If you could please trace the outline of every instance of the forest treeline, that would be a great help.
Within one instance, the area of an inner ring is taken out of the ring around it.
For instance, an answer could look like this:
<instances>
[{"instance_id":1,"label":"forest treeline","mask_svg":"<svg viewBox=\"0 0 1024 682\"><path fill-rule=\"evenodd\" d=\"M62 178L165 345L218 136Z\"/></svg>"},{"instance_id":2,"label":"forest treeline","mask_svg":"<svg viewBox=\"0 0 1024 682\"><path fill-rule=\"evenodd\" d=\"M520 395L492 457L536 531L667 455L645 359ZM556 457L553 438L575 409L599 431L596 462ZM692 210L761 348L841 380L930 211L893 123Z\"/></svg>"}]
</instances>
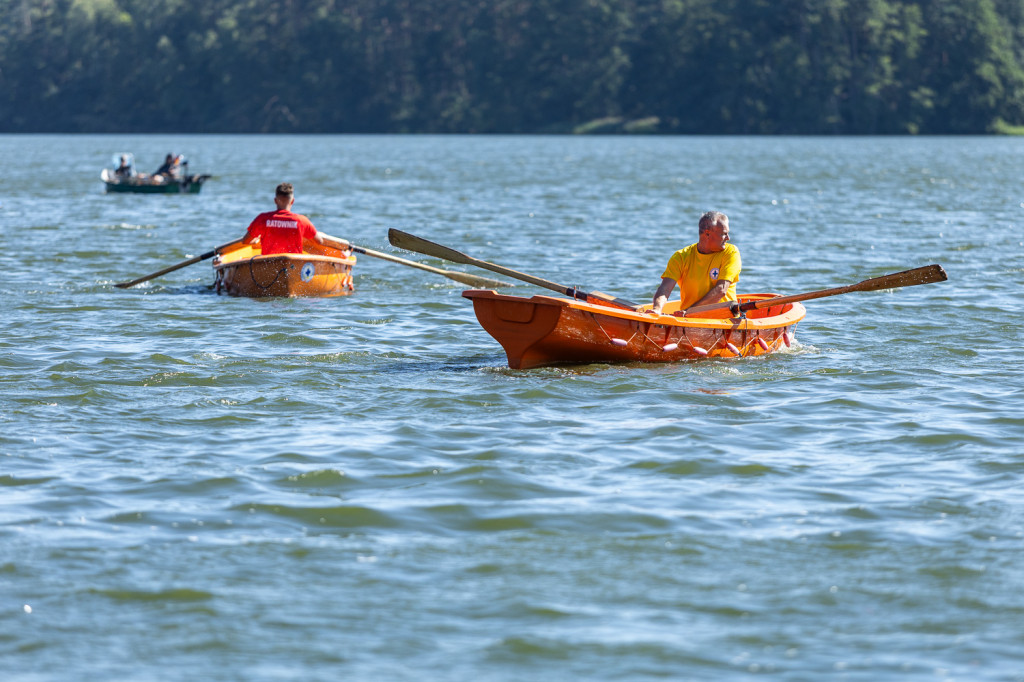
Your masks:
<instances>
[{"instance_id":1,"label":"forest treeline","mask_svg":"<svg viewBox=\"0 0 1024 682\"><path fill-rule=\"evenodd\" d=\"M947 134L1015 131L1024 119L1024 0L0 0L0 132L441 132L445 133L646 132L697 134Z\"/></svg>"}]
</instances>

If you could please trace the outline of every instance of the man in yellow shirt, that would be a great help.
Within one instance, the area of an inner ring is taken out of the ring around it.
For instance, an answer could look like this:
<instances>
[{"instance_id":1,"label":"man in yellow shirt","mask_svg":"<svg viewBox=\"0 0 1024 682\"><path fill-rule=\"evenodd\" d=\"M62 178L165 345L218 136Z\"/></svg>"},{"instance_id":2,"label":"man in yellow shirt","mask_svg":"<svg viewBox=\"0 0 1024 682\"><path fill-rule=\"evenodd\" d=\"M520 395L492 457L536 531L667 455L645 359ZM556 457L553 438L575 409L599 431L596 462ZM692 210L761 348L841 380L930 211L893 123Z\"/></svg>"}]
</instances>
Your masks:
<instances>
[{"instance_id":1,"label":"man in yellow shirt","mask_svg":"<svg viewBox=\"0 0 1024 682\"><path fill-rule=\"evenodd\" d=\"M675 252L670 258L662 277L662 281L654 295L652 312L660 313L676 284L680 285L681 303L677 316L684 316L686 310L695 306L737 300L736 287L741 268L739 249L729 243L729 220L725 214L713 211L704 214L699 221L698 242Z\"/></svg>"}]
</instances>

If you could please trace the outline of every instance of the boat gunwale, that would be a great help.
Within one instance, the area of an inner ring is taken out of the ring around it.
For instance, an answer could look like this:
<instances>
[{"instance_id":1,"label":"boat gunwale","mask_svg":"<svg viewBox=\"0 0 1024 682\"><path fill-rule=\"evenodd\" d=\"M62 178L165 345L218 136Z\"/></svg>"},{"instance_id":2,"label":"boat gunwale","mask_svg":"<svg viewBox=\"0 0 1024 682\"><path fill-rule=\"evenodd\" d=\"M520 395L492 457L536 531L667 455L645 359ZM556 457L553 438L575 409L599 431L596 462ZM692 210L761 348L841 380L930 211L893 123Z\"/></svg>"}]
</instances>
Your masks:
<instances>
[{"instance_id":1,"label":"boat gunwale","mask_svg":"<svg viewBox=\"0 0 1024 682\"><path fill-rule=\"evenodd\" d=\"M498 300L515 301L529 301L539 304L560 306L594 314L599 314L640 323L679 328L735 329L770 329L784 327L799 323L806 316L806 309L800 302L786 303L786 308L780 314L754 318L743 317L733 318L678 317L664 314L656 315L646 312L617 307L611 304L586 302L577 300L540 294L529 297L504 295L489 289L472 289L462 292L465 298L492 298L481 294L491 294ZM767 300L778 294L758 293L741 295L740 300Z\"/></svg>"},{"instance_id":2,"label":"boat gunwale","mask_svg":"<svg viewBox=\"0 0 1024 682\"><path fill-rule=\"evenodd\" d=\"M219 257L213 264L214 271L234 266L263 263L278 260L290 260L308 262L313 261L325 263L334 263L344 265L355 265L356 257L352 255L344 257L339 257L316 254L279 253L275 254L245 256L224 260ZM232 255L237 252L229 252L223 255Z\"/></svg>"}]
</instances>

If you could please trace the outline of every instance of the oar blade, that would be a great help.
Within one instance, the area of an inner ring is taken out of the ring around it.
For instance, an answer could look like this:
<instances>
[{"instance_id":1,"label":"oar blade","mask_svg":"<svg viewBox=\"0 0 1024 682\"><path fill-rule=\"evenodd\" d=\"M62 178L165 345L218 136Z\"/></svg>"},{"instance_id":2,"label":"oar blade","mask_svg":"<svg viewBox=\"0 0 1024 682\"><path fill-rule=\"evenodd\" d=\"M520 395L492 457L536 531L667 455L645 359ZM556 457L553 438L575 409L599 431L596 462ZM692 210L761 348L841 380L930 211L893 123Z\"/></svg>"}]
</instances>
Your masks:
<instances>
[{"instance_id":1,"label":"oar blade","mask_svg":"<svg viewBox=\"0 0 1024 682\"><path fill-rule=\"evenodd\" d=\"M473 287L489 289L511 287L513 284L460 272L450 271L401 258L393 255L354 245L349 245L355 252L364 254L369 256L423 270L447 277L459 282Z\"/></svg>"},{"instance_id":2,"label":"oar blade","mask_svg":"<svg viewBox=\"0 0 1024 682\"><path fill-rule=\"evenodd\" d=\"M417 252L453 262L470 265L527 282L562 293L569 293L571 289L559 284L486 261L474 258L456 250L390 227L388 234L389 242L396 247Z\"/></svg>"},{"instance_id":3,"label":"oar blade","mask_svg":"<svg viewBox=\"0 0 1024 682\"><path fill-rule=\"evenodd\" d=\"M943 268L938 264L931 265L869 279L854 285L851 290L860 291L872 291L898 288L945 281L949 278Z\"/></svg>"},{"instance_id":4,"label":"oar blade","mask_svg":"<svg viewBox=\"0 0 1024 682\"><path fill-rule=\"evenodd\" d=\"M745 303L740 306L741 310L763 309L777 305L810 300L855 292L877 291L946 281L948 277L944 269L938 264L931 265L869 279L855 284L791 295L784 295ZM729 308L732 304L724 302L691 308L686 313L694 314Z\"/></svg>"},{"instance_id":5,"label":"oar blade","mask_svg":"<svg viewBox=\"0 0 1024 682\"><path fill-rule=\"evenodd\" d=\"M394 228L389 228L388 233L389 242L395 247L428 255L454 262L472 265L479 263L476 259L450 248Z\"/></svg>"},{"instance_id":6,"label":"oar blade","mask_svg":"<svg viewBox=\"0 0 1024 682\"><path fill-rule=\"evenodd\" d=\"M489 262L474 258L455 250L391 227L388 233L389 242L394 246L458 263L471 265L555 291L583 300L594 298L619 305L636 308L636 306L620 299L612 299L597 293L583 291L524 273Z\"/></svg>"}]
</instances>

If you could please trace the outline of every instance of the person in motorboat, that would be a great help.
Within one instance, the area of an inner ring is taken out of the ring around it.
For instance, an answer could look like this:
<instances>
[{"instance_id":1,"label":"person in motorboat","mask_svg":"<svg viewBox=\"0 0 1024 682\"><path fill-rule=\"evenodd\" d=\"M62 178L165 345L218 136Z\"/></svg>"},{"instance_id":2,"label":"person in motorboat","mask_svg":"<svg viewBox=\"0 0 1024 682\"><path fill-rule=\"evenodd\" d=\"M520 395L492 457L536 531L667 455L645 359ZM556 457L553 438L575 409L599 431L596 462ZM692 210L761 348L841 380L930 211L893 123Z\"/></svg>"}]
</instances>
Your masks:
<instances>
[{"instance_id":1,"label":"person in motorboat","mask_svg":"<svg viewBox=\"0 0 1024 682\"><path fill-rule=\"evenodd\" d=\"M172 180L182 180L187 169L188 162L183 155L179 154L174 157L168 174Z\"/></svg>"},{"instance_id":2,"label":"person in motorboat","mask_svg":"<svg viewBox=\"0 0 1024 682\"><path fill-rule=\"evenodd\" d=\"M170 174L171 169L173 165L174 160L174 156L172 154L168 153L165 158L164 162L153 174L153 176L164 175Z\"/></svg>"},{"instance_id":3,"label":"person in motorboat","mask_svg":"<svg viewBox=\"0 0 1024 682\"><path fill-rule=\"evenodd\" d=\"M741 260L738 248L729 243L729 219L723 212L709 211L701 216L698 226L698 241L672 254L663 273L661 283L654 294L652 312L660 314L675 286L679 284L681 301L677 316L685 316L687 309L702 305L737 300L736 286L741 270Z\"/></svg>"},{"instance_id":4,"label":"person in motorboat","mask_svg":"<svg viewBox=\"0 0 1024 682\"><path fill-rule=\"evenodd\" d=\"M120 154L120 164L115 171L115 174L119 179L126 180L136 175L132 160L128 154Z\"/></svg>"},{"instance_id":5,"label":"person in motorboat","mask_svg":"<svg viewBox=\"0 0 1024 682\"><path fill-rule=\"evenodd\" d=\"M263 255L282 253L303 253L303 239L310 239L324 245L324 235L320 233L305 215L295 213L290 210L294 204L294 191L292 183L281 183L276 187L274 200L277 210L261 213L250 224L241 242L249 245L258 241Z\"/></svg>"}]
</instances>

